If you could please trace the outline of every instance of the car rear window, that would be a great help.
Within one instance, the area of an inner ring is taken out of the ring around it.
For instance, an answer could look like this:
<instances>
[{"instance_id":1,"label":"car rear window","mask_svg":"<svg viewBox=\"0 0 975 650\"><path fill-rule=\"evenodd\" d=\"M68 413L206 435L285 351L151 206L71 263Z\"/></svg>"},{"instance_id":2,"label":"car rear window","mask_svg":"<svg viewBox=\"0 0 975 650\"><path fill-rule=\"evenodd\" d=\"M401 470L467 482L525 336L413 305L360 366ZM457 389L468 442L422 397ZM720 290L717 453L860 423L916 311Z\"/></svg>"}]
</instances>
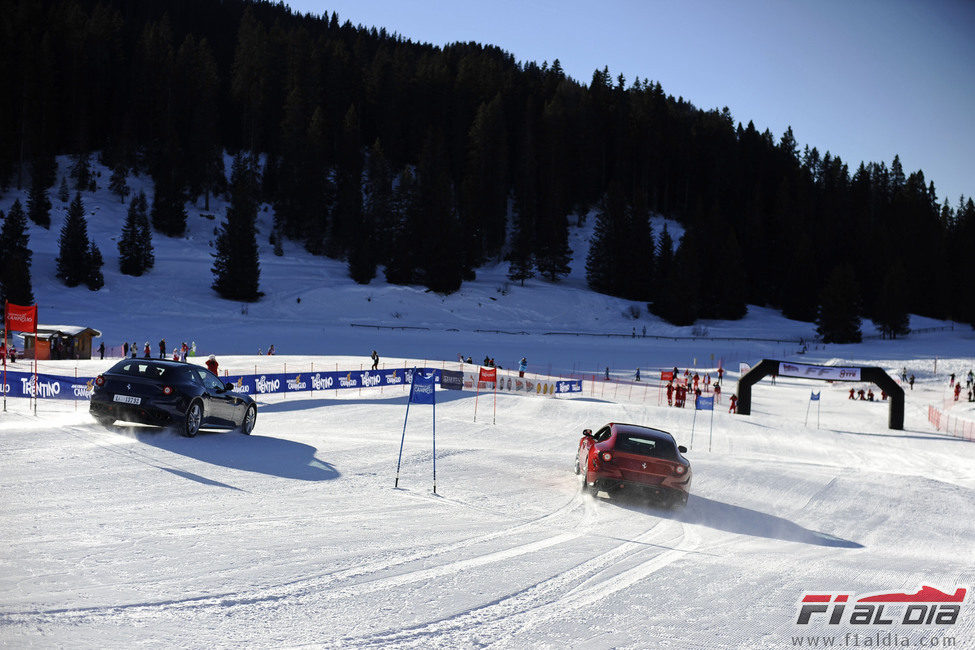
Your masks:
<instances>
[{"instance_id":1,"label":"car rear window","mask_svg":"<svg viewBox=\"0 0 975 650\"><path fill-rule=\"evenodd\" d=\"M669 460L676 460L676 449L673 443L669 441L656 438L627 433L622 433L618 435L615 447L619 451Z\"/></svg>"},{"instance_id":2,"label":"car rear window","mask_svg":"<svg viewBox=\"0 0 975 650\"><path fill-rule=\"evenodd\" d=\"M121 362L113 368L113 372L122 374L142 377L150 379L161 379L170 376L172 369L164 366L158 365L146 360L133 360Z\"/></svg>"}]
</instances>

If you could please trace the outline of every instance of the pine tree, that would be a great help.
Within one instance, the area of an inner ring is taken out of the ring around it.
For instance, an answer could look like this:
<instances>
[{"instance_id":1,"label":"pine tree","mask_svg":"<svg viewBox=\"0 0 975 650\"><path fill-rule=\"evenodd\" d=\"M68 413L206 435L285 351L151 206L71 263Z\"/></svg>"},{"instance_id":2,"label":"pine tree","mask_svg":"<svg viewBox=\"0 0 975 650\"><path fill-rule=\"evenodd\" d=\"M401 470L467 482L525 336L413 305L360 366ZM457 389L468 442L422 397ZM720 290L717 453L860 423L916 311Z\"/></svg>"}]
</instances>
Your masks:
<instances>
[{"instance_id":1,"label":"pine tree","mask_svg":"<svg viewBox=\"0 0 975 650\"><path fill-rule=\"evenodd\" d=\"M85 283L88 288L93 291L97 291L104 286L104 277L101 269L104 263L103 258L98 248L93 241L89 241L87 253L88 274L85 279Z\"/></svg>"},{"instance_id":2,"label":"pine tree","mask_svg":"<svg viewBox=\"0 0 975 650\"><path fill-rule=\"evenodd\" d=\"M817 321L817 331L825 343L851 343L860 342L862 338L860 311L861 311L859 293L854 276L854 271L850 265L842 264L835 267L820 294L820 303Z\"/></svg>"},{"instance_id":3,"label":"pine tree","mask_svg":"<svg viewBox=\"0 0 975 650\"><path fill-rule=\"evenodd\" d=\"M67 178L62 175L60 185L58 191L58 198L62 203L67 204L70 200L70 191L67 182Z\"/></svg>"},{"instance_id":4,"label":"pine tree","mask_svg":"<svg viewBox=\"0 0 975 650\"><path fill-rule=\"evenodd\" d=\"M887 270L874 310L872 319L884 338L895 339L899 336L904 336L910 332L910 318L907 311L906 272L901 262L895 261Z\"/></svg>"},{"instance_id":5,"label":"pine tree","mask_svg":"<svg viewBox=\"0 0 975 650\"><path fill-rule=\"evenodd\" d=\"M70 171L71 176L75 182L75 189L78 191L88 191L92 179L91 160L91 156L90 152L84 152L76 155Z\"/></svg>"},{"instance_id":6,"label":"pine tree","mask_svg":"<svg viewBox=\"0 0 975 650\"><path fill-rule=\"evenodd\" d=\"M666 268L663 284L658 287L658 296L652 307L652 312L674 325L685 326L693 324L700 315L700 278L699 249L693 232L687 231L684 235L671 263Z\"/></svg>"},{"instance_id":7,"label":"pine tree","mask_svg":"<svg viewBox=\"0 0 975 650\"><path fill-rule=\"evenodd\" d=\"M29 238L26 219L23 209L18 198L14 203L6 217L0 212L0 219L3 223L0 233L0 304L6 301L21 305L30 305L34 303L32 290L30 270L32 253L29 247Z\"/></svg>"},{"instance_id":8,"label":"pine tree","mask_svg":"<svg viewBox=\"0 0 975 650\"><path fill-rule=\"evenodd\" d=\"M120 202L124 203L125 199L131 191L127 184L127 168L124 164L119 164L114 167L109 183L109 190L120 198Z\"/></svg>"},{"instance_id":9,"label":"pine tree","mask_svg":"<svg viewBox=\"0 0 975 650\"><path fill-rule=\"evenodd\" d=\"M80 193L77 193L72 201L59 237L59 253L56 263L57 268L56 277L69 287L77 286L88 279L90 258L89 243L87 231L87 225Z\"/></svg>"},{"instance_id":10,"label":"pine tree","mask_svg":"<svg viewBox=\"0 0 975 650\"><path fill-rule=\"evenodd\" d=\"M119 254L119 269L121 273L134 276L140 276L152 265L147 258L145 237L152 237L148 225L146 199L144 193L140 192L130 203L126 218L118 244ZM150 238L148 248L148 256L152 256Z\"/></svg>"},{"instance_id":11,"label":"pine tree","mask_svg":"<svg viewBox=\"0 0 975 650\"><path fill-rule=\"evenodd\" d=\"M620 296L623 292L622 278L626 270L619 267L619 260L625 259L624 254L627 248L629 209L625 202L621 184L613 180L608 188L597 215L586 263L586 274L588 285L595 291L611 295Z\"/></svg>"},{"instance_id":12,"label":"pine tree","mask_svg":"<svg viewBox=\"0 0 975 650\"><path fill-rule=\"evenodd\" d=\"M354 224L352 240L350 244L348 267L350 277L359 284L367 284L375 277L380 251L378 241L383 228L389 220L392 209L392 186L389 169L378 139L371 148L367 165L364 191L365 195L362 218L358 224Z\"/></svg>"},{"instance_id":13,"label":"pine tree","mask_svg":"<svg viewBox=\"0 0 975 650\"><path fill-rule=\"evenodd\" d=\"M155 188L151 211L152 224L155 229L164 234L173 237L180 236L185 232L187 217L183 193L176 183L173 172L165 170L155 178Z\"/></svg>"},{"instance_id":14,"label":"pine tree","mask_svg":"<svg viewBox=\"0 0 975 650\"><path fill-rule=\"evenodd\" d=\"M212 270L214 277L213 289L223 298L250 302L258 300L262 294L259 290L259 277L260 273L256 235L257 199L257 175L252 161L242 153L238 153L234 158L230 189L230 204L227 209L225 221L220 228L216 243L215 261Z\"/></svg>"},{"instance_id":15,"label":"pine tree","mask_svg":"<svg viewBox=\"0 0 975 650\"><path fill-rule=\"evenodd\" d=\"M155 261L152 243L152 230L150 224L148 210L148 203L144 192L140 191L135 198L135 219L138 247L139 252L141 256L141 263L144 271L152 269Z\"/></svg>"},{"instance_id":16,"label":"pine tree","mask_svg":"<svg viewBox=\"0 0 975 650\"><path fill-rule=\"evenodd\" d=\"M51 204L48 198L46 189L43 185L38 176L32 176L30 190L27 203L27 210L30 220L46 229L50 229L50 214Z\"/></svg>"},{"instance_id":17,"label":"pine tree","mask_svg":"<svg viewBox=\"0 0 975 650\"><path fill-rule=\"evenodd\" d=\"M390 284L410 284L416 282L417 272L417 253L419 244L416 240L417 202L417 180L413 170L407 166L400 175L399 182L394 191L394 220L389 232L390 246L386 257L385 278Z\"/></svg>"}]
</instances>

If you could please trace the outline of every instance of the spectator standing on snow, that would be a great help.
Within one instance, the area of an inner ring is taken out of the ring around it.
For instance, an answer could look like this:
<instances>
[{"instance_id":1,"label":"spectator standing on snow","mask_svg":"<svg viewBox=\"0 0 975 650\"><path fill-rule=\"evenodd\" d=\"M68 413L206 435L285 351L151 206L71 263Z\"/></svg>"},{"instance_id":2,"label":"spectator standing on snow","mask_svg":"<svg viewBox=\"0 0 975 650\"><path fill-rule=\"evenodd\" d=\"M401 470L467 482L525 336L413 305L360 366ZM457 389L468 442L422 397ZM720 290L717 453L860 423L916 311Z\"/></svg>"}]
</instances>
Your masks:
<instances>
[{"instance_id":1,"label":"spectator standing on snow","mask_svg":"<svg viewBox=\"0 0 975 650\"><path fill-rule=\"evenodd\" d=\"M378 352L374 349L371 354L371 358L373 362L371 370L378 370L379 358Z\"/></svg>"},{"instance_id":2,"label":"spectator standing on snow","mask_svg":"<svg viewBox=\"0 0 975 650\"><path fill-rule=\"evenodd\" d=\"M525 373L527 369L527 358L523 356L519 362L518 370L520 378L523 378Z\"/></svg>"},{"instance_id":3,"label":"spectator standing on snow","mask_svg":"<svg viewBox=\"0 0 975 650\"><path fill-rule=\"evenodd\" d=\"M102 360L104 359L105 347L104 342L102 341L99 346L98 349L101 361Z\"/></svg>"},{"instance_id":4,"label":"spectator standing on snow","mask_svg":"<svg viewBox=\"0 0 975 650\"><path fill-rule=\"evenodd\" d=\"M217 376L219 364L212 353L208 358L205 364L208 369Z\"/></svg>"},{"instance_id":5,"label":"spectator standing on snow","mask_svg":"<svg viewBox=\"0 0 975 650\"><path fill-rule=\"evenodd\" d=\"M855 398L855 388L851 387L849 391L849 400L854 400Z\"/></svg>"},{"instance_id":6,"label":"spectator standing on snow","mask_svg":"<svg viewBox=\"0 0 975 650\"><path fill-rule=\"evenodd\" d=\"M166 355L166 342L164 338L159 341L158 345L159 353L159 359L165 359Z\"/></svg>"},{"instance_id":7,"label":"spectator standing on snow","mask_svg":"<svg viewBox=\"0 0 975 650\"><path fill-rule=\"evenodd\" d=\"M715 383L713 387L714 396L716 403L721 403L721 398L720 400L721 392L721 387L719 383Z\"/></svg>"},{"instance_id":8,"label":"spectator standing on snow","mask_svg":"<svg viewBox=\"0 0 975 650\"><path fill-rule=\"evenodd\" d=\"M699 373L695 372L692 379L693 379L693 387L695 391L698 389L699 382L700 378Z\"/></svg>"},{"instance_id":9,"label":"spectator standing on snow","mask_svg":"<svg viewBox=\"0 0 975 650\"><path fill-rule=\"evenodd\" d=\"M151 358L151 350L150 345L148 341L146 341L144 345L144 349L143 350L144 354L144 358L148 359Z\"/></svg>"},{"instance_id":10,"label":"spectator standing on snow","mask_svg":"<svg viewBox=\"0 0 975 650\"><path fill-rule=\"evenodd\" d=\"M673 397L674 387L672 382L668 382L666 389L668 406L673 406Z\"/></svg>"},{"instance_id":11,"label":"spectator standing on snow","mask_svg":"<svg viewBox=\"0 0 975 650\"><path fill-rule=\"evenodd\" d=\"M129 356L129 344L126 340L123 345L123 357L126 358Z\"/></svg>"},{"instance_id":12,"label":"spectator standing on snow","mask_svg":"<svg viewBox=\"0 0 975 650\"><path fill-rule=\"evenodd\" d=\"M955 373L951 373L950 375L950 379L949 386L951 387L955 385Z\"/></svg>"},{"instance_id":13,"label":"spectator standing on snow","mask_svg":"<svg viewBox=\"0 0 975 650\"><path fill-rule=\"evenodd\" d=\"M724 368L719 366L718 371L718 381L721 382L723 378L723 373L724 373L723 369Z\"/></svg>"},{"instance_id":14,"label":"spectator standing on snow","mask_svg":"<svg viewBox=\"0 0 975 650\"><path fill-rule=\"evenodd\" d=\"M959 398L961 390L961 386L960 382L959 382L955 384L954 395L954 401L959 401Z\"/></svg>"},{"instance_id":15,"label":"spectator standing on snow","mask_svg":"<svg viewBox=\"0 0 975 650\"><path fill-rule=\"evenodd\" d=\"M915 376L913 374L909 376L908 382L912 391L915 380Z\"/></svg>"},{"instance_id":16,"label":"spectator standing on snow","mask_svg":"<svg viewBox=\"0 0 975 650\"><path fill-rule=\"evenodd\" d=\"M133 341L130 347L131 358L136 358L137 356L137 345L135 341Z\"/></svg>"},{"instance_id":17,"label":"spectator standing on snow","mask_svg":"<svg viewBox=\"0 0 975 650\"><path fill-rule=\"evenodd\" d=\"M274 355L275 353L275 346L272 344L271 344L268 350L267 354L270 355Z\"/></svg>"},{"instance_id":18,"label":"spectator standing on snow","mask_svg":"<svg viewBox=\"0 0 975 650\"><path fill-rule=\"evenodd\" d=\"M736 395L732 394L730 397L730 404L729 413L737 414L737 403L738 399Z\"/></svg>"},{"instance_id":19,"label":"spectator standing on snow","mask_svg":"<svg viewBox=\"0 0 975 650\"><path fill-rule=\"evenodd\" d=\"M640 369L638 368L637 367L635 375L635 379L636 381L640 381L641 380L640 373Z\"/></svg>"}]
</instances>

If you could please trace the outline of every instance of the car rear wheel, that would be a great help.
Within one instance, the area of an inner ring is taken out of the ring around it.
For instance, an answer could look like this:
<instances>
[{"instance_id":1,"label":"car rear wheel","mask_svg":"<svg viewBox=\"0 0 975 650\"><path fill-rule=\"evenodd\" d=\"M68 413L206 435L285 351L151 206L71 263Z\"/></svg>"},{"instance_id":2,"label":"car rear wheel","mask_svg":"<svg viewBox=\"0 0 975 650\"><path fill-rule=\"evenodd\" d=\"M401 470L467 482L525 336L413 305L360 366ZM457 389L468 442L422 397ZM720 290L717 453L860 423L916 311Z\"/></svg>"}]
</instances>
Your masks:
<instances>
[{"instance_id":1,"label":"car rear wheel","mask_svg":"<svg viewBox=\"0 0 975 650\"><path fill-rule=\"evenodd\" d=\"M240 429L241 433L246 435L250 435L254 428L256 423L256 406L250 405L245 413Z\"/></svg>"},{"instance_id":2,"label":"car rear wheel","mask_svg":"<svg viewBox=\"0 0 975 650\"><path fill-rule=\"evenodd\" d=\"M595 494L596 490L595 485L590 486L589 482L587 480L586 472L581 470L582 478L581 487L583 495L588 494Z\"/></svg>"},{"instance_id":3,"label":"car rear wheel","mask_svg":"<svg viewBox=\"0 0 975 650\"><path fill-rule=\"evenodd\" d=\"M185 415L182 425L181 434L187 437L194 437L198 432L202 423L203 415L202 405L199 401L195 401L190 404Z\"/></svg>"},{"instance_id":4,"label":"car rear wheel","mask_svg":"<svg viewBox=\"0 0 975 650\"><path fill-rule=\"evenodd\" d=\"M98 415L94 416L97 422L101 425L107 427L112 425L116 420L114 417L105 415Z\"/></svg>"}]
</instances>

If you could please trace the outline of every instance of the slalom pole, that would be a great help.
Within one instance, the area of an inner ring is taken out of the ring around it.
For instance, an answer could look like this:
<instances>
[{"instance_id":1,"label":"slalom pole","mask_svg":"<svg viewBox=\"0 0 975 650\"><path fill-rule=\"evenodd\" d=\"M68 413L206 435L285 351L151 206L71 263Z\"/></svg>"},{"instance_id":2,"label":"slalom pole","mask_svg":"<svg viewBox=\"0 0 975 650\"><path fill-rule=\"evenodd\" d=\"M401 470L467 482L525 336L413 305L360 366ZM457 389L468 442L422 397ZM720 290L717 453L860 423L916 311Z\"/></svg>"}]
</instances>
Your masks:
<instances>
[{"instance_id":1,"label":"slalom pole","mask_svg":"<svg viewBox=\"0 0 975 650\"><path fill-rule=\"evenodd\" d=\"M477 404L478 406L479 389L480 383L479 378L479 372L475 379L476 391L474 416L473 421L476 422Z\"/></svg>"},{"instance_id":2,"label":"slalom pole","mask_svg":"<svg viewBox=\"0 0 975 650\"><path fill-rule=\"evenodd\" d=\"M496 405L497 389L499 378L497 371L495 371L494 394L494 407L493 411L492 424L495 425L496 423Z\"/></svg>"},{"instance_id":3,"label":"slalom pole","mask_svg":"<svg viewBox=\"0 0 975 650\"><path fill-rule=\"evenodd\" d=\"M808 425L808 418L811 405L811 400L810 400L808 401L807 402L807 410L804 423L804 427Z\"/></svg>"},{"instance_id":4,"label":"slalom pole","mask_svg":"<svg viewBox=\"0 0 975 650\"><path fill-rule=\"evenodd\" d=\"M696 421L696 416L697 410L695 406L694 413L692 419L692 427L690 443L691 448L693 448L694 433Z\"/></svg>"},{"instance_id":5,"label":"slalom pole","mask_svg":"<svg viewBox=\"0 0 975 650\"><path fill-rule=\"evenodd\" d=\"M820 426L820 421L821 403L822 399L821 398L818 402L817 407L817 430L819 430Z\"/></svg>"},{"instance_id":6,"label":"slalom pole","mask_svg":"<svg viewBox=\"0 0 975 650\"><path fill-rule=\"evenodd\" d=\"M433 412L433 424L432 428L433 450L433 493L437 494L436 485L436 447L435 428L436 416L435 418L436 402L435 395L436 391L436 387L434 383L432 386L433 394L432 408Z\"/></svg>"},{"instance_id":7,"label":"slalom pole","mask_svg":"<svg viewBox=\"0 0 975 650\"><path fill-rule=\"evenodd\" d=\"M398 488L398 482L399 478L402 454L405 439L405 435L408 417L409 407L410 403L412 400L413 386L411 381L410 395L408 396L406 415L404 421L403 433L401 439L401 443L397 465L397 470L394 484L394 488Z\"/></svg>"},{"instance_id":8,"label":"slalom pole","mask_svg":"<svg viewBox=\"0 0 975 650\"><path fill-rule=\"evenodd\" d=\"M709 441L709 446L708 450L710 454L712 448L713 432L713 424L714 410L712 407L711 412L712 413L710 422Z\"/></svg>"}]
</instances>

